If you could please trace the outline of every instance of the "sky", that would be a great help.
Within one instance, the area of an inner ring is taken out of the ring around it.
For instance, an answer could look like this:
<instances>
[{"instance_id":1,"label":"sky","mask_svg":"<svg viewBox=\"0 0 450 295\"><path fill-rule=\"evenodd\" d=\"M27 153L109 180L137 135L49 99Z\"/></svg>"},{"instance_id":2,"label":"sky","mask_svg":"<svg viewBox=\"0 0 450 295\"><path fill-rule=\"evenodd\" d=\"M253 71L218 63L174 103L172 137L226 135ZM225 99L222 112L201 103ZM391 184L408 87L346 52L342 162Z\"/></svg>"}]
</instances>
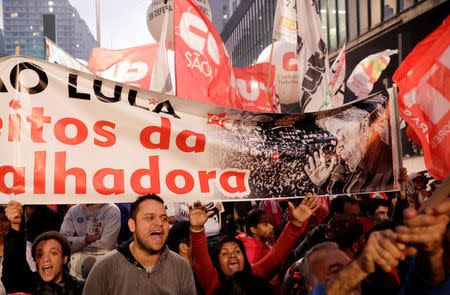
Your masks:
<instances>
[{"instance_id":1,"label":"sky","mask_svg":"<svg viewBox=\"0 0 450 295\"><path fill-rule=\"evenodd\" d=\"M151 36L148 30L146 20L146 13L148 5L152 0L100 0L100 10L101 46L110 49L120 49L145 44L154 43L155 41ZM95 0L68 0L78 11L80 15L87 23L94 37L96 37L96 19ZM0 4L0 28L3 28L3 8Z\"/></svg>"},{"instance_id":2,"label":"sky","mask_svg":"<svg viewBox=\"0 0 450 295\"><path fill-rule=\"evenodd\" d=\"M120 49L145 44L154 43L155 41L151 36L148 30L146 20L146 13L148 5L152 0L100 0L100 10L101 46L110 49ZM85 20L94 36L96 36L96 19L95 0L68 0L78 11L81 17Z\"/></svg>"}]
</instances>

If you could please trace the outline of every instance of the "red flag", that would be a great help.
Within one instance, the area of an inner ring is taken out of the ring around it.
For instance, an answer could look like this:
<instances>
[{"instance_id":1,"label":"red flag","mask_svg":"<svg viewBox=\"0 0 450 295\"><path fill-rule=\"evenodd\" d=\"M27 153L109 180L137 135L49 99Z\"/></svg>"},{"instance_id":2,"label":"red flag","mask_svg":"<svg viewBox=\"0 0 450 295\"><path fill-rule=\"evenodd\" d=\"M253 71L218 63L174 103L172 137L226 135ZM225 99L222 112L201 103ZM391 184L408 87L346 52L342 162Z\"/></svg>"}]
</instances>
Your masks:
<instances>
[{"instance_id":1,"label":"red flag","mask_svg":"<svg viewBox=\"0 0 450 295\"><path fill-rule=\"evenodd\" d=\"M271 86L269 90L269 97L266 110L265 111L264 105L266 100L266 96L269 67L269 63L260 63L249 67L241 68L233 68L236 79L236 85L243 108L246 110L262 112L275 112L276 104L274 108L274 99L276 102L276 92L274 84L275 70L275 66L272 64L271 75L271 80L269 83Z\"/></svg>"},{"instance_id":2,"label":"red flag","mask_svg":"<svg viewBox=\"0 0 450 295\"><path fill-rule=\"evenodd\" d=\"M426 167L432 176L437 179L444 179L449 175L450 171L450 78L450 16L448 16L441 26L418 44L403 62L394 74L393 79L397 84L400 90L399 97L400 116L413 128L419 139L424 150Z\"/></svg>"},{"instance_id":3,"label":"red flag","mask_svg":"<svg viewBox=\"0 0 450 295\"><path fill-rule=\"evenodd\" d=\"M242 106L236 94L235 85L235 80L230 61L224 45L218 33L209 19L206 18L196 4L191 0L174 0L174 15L175 33L174 40L176 87L177 96L184 97L190 99L224 106L242 108Z\"/></svg>"},{"instance_id":4,"label":"red flag","mask_svg":"<svg viewBox=\"0 0 450 295\"><path fill-rule=\"evenodd\" d=\"M142 88L149 89L152 70L154 66L159 43L118 50L111 50L103 48L94 48L91 53L88 63L88 68L101 77L113 80L117 82L121 82L137 86Z\"/></svg>"},{"instance_id":5,"label":"red flag","mask_svg":"<svg viewBox=\"0 0 450 295\"><path fill-rule=\"evenodd\" d=\"M420 140L413 128L412 129L411 125L408 125L406 128L406 135L415 143L421 147L422 147L421 141Z\"/></svg>"}]
</instances>

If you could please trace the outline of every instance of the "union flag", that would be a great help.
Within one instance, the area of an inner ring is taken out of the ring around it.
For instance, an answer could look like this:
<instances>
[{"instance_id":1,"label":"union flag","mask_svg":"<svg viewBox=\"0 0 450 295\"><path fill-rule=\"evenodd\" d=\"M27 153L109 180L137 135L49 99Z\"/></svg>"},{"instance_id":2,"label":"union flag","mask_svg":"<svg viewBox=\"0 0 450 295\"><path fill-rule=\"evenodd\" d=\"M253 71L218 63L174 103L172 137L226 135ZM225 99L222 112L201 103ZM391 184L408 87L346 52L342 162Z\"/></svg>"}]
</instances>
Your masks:
<instances>
[{"instance_id":1,"label":"union flag","mask_svg":"<svg viewBox=\"0 0 450 295\"><path fill-rule=\"evenodd\" d=\"M425 157L425 165L432 176L437 179L444 179L449 175L450 171L450 78L450 16L447 16L443 23L433 32L418 44L402 63L395 73L393 77L399 88L399 104L400 116L409 124L416 134L423 148Z\"/></svg>"}]
</instances>

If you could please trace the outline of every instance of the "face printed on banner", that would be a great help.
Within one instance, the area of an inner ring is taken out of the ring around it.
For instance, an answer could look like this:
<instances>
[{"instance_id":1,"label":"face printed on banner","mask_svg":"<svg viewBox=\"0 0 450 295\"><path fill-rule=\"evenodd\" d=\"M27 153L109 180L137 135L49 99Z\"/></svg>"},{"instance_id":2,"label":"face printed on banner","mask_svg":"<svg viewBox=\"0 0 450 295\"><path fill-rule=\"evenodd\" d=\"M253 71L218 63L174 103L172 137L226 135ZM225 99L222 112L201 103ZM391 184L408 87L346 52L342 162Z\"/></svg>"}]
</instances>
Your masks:
<instances>
[{"instance_id":1,"label":"face printed on banner","mask_svg":"<svg viewBox=\"0 0 450 295\"><path fill-rule=\"evenodd\" d=\"M155 254L160 252L165 244L169 233L169 226L167 214L163 204L154 200L144 200L139 206L136 216L136 220L134 221L130 219L129 225L135 241L138 246L151 254Z\"/></svg>"},{"instance_id":2,"label":"face printed on banner","mask_svg":"<svg viewBox=\"0 0 450 295\"><path fill-rule=\"evenodd\" d=\"M364 157L367 149L367 145L366 140L369 127L369 123L367 119L369 113L364 110L356 108L350 108L333 116L323 118L318 120L318 125L328 131L337 138L336 154L344 161L351 172L355 172L358 166Z\"/></svg>"},{"instance_id":3,"label":"face printed on banner","mask_svg":"<svg viewBox=\"0 0 450 295\"><path fill-rule=\"evenodd\" d=\"M67 256L63 256L62 246L57 240L53 239L44 240L39 243L36 248L35 260L37 269L39 274L42 279L46 282L58 283L62 281L63 277L63 266L67 261Z\"/></svg>"},{"instance_id":4,"label":"face printed on banner","mask_svg":"<svg viewBox=\"0 0 450 295\"><path fill-rule=\"evenodd\" d=\"M362 160L364 156L366 149L365 145L364 138L363 128L358 124L357 124L345 132L338 138L338 142L337 146L336 151L340 158L345 161L348 167L351 172L355 172L359 164Z\"/></svg>"},{"instance_id":5,"label":"face printed on banner","mask_svg":"<svg viewBox=\"0 0 450 295\"><path fill-rule=\"evenodd\" d=\"M239 271L244 271L244 256L242 251L238 244L234 242L228 242L223 244L220 250L219 257L219 264L222 271L226 276L230 277L235 273Z\"/></svg>"}]
</instances>

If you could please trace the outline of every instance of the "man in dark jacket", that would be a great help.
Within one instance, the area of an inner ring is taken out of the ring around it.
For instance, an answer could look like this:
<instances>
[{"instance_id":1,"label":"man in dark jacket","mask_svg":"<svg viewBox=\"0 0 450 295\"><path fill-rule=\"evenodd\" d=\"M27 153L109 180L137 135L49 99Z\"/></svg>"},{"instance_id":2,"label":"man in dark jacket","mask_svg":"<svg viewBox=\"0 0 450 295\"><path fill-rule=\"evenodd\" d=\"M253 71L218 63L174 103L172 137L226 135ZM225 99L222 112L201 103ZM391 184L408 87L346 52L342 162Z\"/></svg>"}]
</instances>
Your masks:
<instances>
[{"instance_id":1,"label":"man in dark jacket","mask_svg":"<svg viewBox=\"0 0 450 295\"><path fill-rule=\"evenodd\" d=\"M82 292L83 284L73 277L69 275L67 263L70 259L70 245L67 239L61 233L54 231L46 232L36 237L32 247L32 254L36 264L37 271L32 273L26 261L26 233L20 230L20 225L23 212L21 204L15 201L12 201L7 204L6 210L6 215L11 224L10 230L5 237L3 268L2 281L5 287L7 293L11 293L24 292L33 294L58 295L80 295Z\"/></svg>"}]
</instances>

